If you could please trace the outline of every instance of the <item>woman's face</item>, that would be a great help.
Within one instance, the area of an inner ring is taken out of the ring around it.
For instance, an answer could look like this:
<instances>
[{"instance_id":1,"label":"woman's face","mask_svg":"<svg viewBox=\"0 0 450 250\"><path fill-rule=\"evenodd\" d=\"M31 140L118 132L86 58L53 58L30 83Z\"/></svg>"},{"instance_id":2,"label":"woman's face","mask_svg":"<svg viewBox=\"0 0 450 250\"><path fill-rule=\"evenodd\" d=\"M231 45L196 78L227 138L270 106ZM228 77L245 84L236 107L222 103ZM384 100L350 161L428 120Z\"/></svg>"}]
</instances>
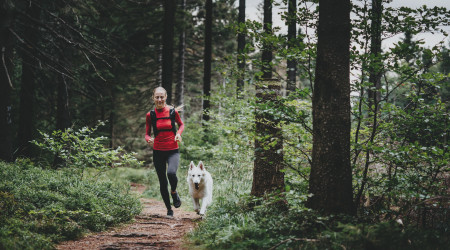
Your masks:
<instances>
[{"instance_id":1,"label":"woman's face","mask_svg":"<svg viewBox=\"0 0 450 250\"><path fill-rule=\"evenodd\" d=\"M155 91L153 98L155 104L157 109L161 109L165 107L166 105L167 94L166 93L164 90L159 90L159 89Z\"/></svg>"}]
</instances>

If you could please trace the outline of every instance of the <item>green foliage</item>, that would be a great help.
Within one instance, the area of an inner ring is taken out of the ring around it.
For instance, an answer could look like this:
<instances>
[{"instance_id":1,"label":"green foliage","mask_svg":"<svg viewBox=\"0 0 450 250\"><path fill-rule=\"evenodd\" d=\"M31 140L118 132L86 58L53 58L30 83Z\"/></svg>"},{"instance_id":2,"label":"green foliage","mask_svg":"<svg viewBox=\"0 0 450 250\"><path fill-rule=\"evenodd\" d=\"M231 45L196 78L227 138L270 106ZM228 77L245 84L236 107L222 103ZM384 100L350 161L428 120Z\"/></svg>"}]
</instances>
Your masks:
<instances>
[{"instance_id":1,"label":"green foliage","mask_svg":"<svg viewBox=\"0 0 450 250\"><path fill-rule=\"evenodd\" d=\"M448 148L446 140L448 132L448 99L445 94L447 78L443 61L437 68L436 63L446 58L443 42L429 48L425 47L423 40L415 40L414 35L426 31L448 34L438 26L449 21L448 9L438 7L430 8L425 5L415 9L405 7L395 8L384 6L381 37L404 33L404 37L391 48L386 48L378 55L369 54L371 31L369 25L370 8L365 1L354 2L353 10L357 17L354 21L352 38L358 43L352 50L353 54L352 63L354 72L359 71L359 79L351 84L354 93L359 92L353 99L352 153L354 189L357 195L356 200L359 210L359 215L375 222L401 217L406 225L415 225L422 228L448 230L446 212L446 191L445 184L448 173ZM378 71L383 75L378 89L368 78ZM367 97L369 91L378 92L380 98L376 100ZM374 65L373 60L377 55L381 61ZM423 13L430 15L424 19Z\"/></svg>"},{"instance_id":2,"label":"green foliage","mask_svg":"<svg viewBox=\"0 0 450 250\"><path fill-rule=\"evenodd\" d=\"M274 199L265 199L257 200L253 198L242 196L238 202L232 201L223 203L219 206L213 206L212 210L208 211L208 217L200 223L198 228L190 234L191 244L203 248L210 249L214 248L225 249L344 249L445 249L449 238L446 232L441 230L425 230L410 226L405 226L394 221L375 223L358 221L354 218L343 216L322 216L304 207L304 202L308 198L296 195L288 195L288 201L302 201L297 206L293 206L287 211L278 211L269 205ZM254 207L255 202L261 204Z\"/></svg>"},{"instance_id":3,"label":"green foliage","mask_svg":"<svg viewBox=\"0 0 450 250\"><path fill-rule=\"evenodd\" d=\"M240 112L251 114L256 106L251 89L243 94L247 99L235 100L232 88L217 88L211 99L213 104L212 118L206 131L197 123L187 126L190 133L185 154L189 159L213 160L213 178L220 181L220 188L229 192L214 193L214 202L205 219L190 236L192 244L207 248L257 249L262 248L362 249L366 248L387 249L445 248L448 237L448 202L445 185L448 174L448 148L446 140L448 132L448 99L442 94L448 80L447 72L440 67L441 72L433 65L448 54L438 46L424 49L422 41L412 41L412 35L429 30L446 33L439 28L439 23L449 19L445 9L421 7L416 10L405 8L386 8L383 24L383 35L395 35L409 30L408 38L379 55L368 54L370 35L369 7L358 4L352 9L356 15L352 37L358 44L352 48L352 72L360 71L360 79L352 83L352 92L360 94L353 97L352 157L355 195L364 186L362 199L358 201L359 213L357 218L333 217L323 217L305 208L304 202L308 196L308 182L312 149L311 118L311 92L304 85L313 82L314 44L315 35L301 36L308 41L290 50L285 49L286 43L282 35L270 35L262 33L262 24L252 21L234 26L236 32L246 34L251 40L246 48L244 57L248 60L253 52L264 44L274 45L275 59L273 63L284 70L281 62L292 57L296 58L303 69L300 77L302 81L300 90L280 99L261 108L265 113L281 122L283 130L286 195L289 203L289 211L281 212L265 206L271 199L260 201L261 206L254 206L255 201L230 190L250 190L246 174L234 175L239 166L226 168L222 164L240 163L252 165L253 139L253 121L242 123ZM381 80L380 99L376 104L367 98L368 90L377 91L375 85L367 80L372 69L381 70L385 77ZM305 27L315 27L318 9L304 7L306 11L297 13L298 22ZM220 68L226 84L234 82L234 62ZM252 72L249 83L262 72ZM420 18L421 13L435 13L427 18ZM393 221L402 217L404 227ZM371 65L378 56L382 63ZM256 58L252 63L257 66L261 63ZM241 142L249 140L248 147ZM221 178L233 180L228 182Z\"/></svg>"},{"instance_id":4,"label":"green foliage","mask_svg":"<svg viewBox=\"0 0 450 250\"><path fill-rule=\"evenodd\" d=\"M80 169L82 173L87 168L105 169L112 166L118 167L121 166L127 166L136 167L141 165L142 163L135 158L136 153L125 153L123 148L119 147L116 149L110 149L104 146L104 143L107 138L102 136L98 137L94 137L94 133L100 125L104 125L104 123L100 122L97 126L93 128L84 127L77 131L75 131L70 128L66 129L64 132L59 130L53 131L51 135L40 131L41 136L43 137L42 142L32 141L35 145L42 149L48 150L54 155L62 160L61 165L68 165Z\"/></svg>"},{"instance_id":5,"label":"green foliage","mask_svg":"<svg viewBox=\"0 0 450 250\"><path fill-rule=\"evenodd\" d=\"M421 230L414 227L405 227L398 223L393 221L373 224L344 224L340 223L336 226L321 233L320 238L321 241L318 245L319 248L327 247L333 249L415 249L444 249L449 239L448 235L442 231L432 230Z\"/></svg>"},{"instance_id":6,"label":"green foliage","mask_svg":"<svg viewBox=\"0 0 450 250\"><path fill-rule=\"evenodd\" d=\"M128 192L128 186L116 184L110 181L87 178L80 180L78 170L70 168L55 170L44 169L30 165L28 160L20 160L12 165L0 161L0 249L48 249L53 248L53 244L60 241L79 238L83 234L90 231L99 231L130 220L142 210L139 200Z\"/></svg>"},{"instance_id":7,"label":"green foliage","mask_svg":"<svg viewBox=\"0 0 450 250\"><path fill-rule=\"evenodd\" d=\"M276 210L270 205L275 199L268 197L265 199L258 199L242 196L237 203L234 201L228 201L218 206L215 205L212 210L208 212L208 217L200 223L198 229L191 234L192 243L206 248L235 249L262 249L269 248L287 239L297 236L305 237L306 238L316 234L319 229L324 229L323 222L326 218L319 217L313 212L301 206L282 212ZM255 202L261 205L254 206ZM301 197L294 197L301 200ZM288 242L285 246L290 246Z\"/></svg>"},{"instance_id":8,"label":"green foliage","mask_svg":"<svg viewBox=\"0 0 450 250\"><path fill-rule=\"evenodd\" d=\"M365 181L365 194L360 204L361 215L372 215L375 221L400 216L404 216L405 223L448 230L445 219L445 202L438 197L445 197L446 189L442 183L446 181L449 155L447 142L448 126L448 100L438 94L445 81L445 76L430 65L422 61L417 61L409 63L402 63L401 67L395 68L396 75L386 81L380 93L386 98L379 103L379 112L374 112L374 106L368 108L366 96L360 97L359 105L353 107L356 119L352 137L354 141L353 150L354 176L355 186L359 191ZM417 46L417 53L428 53L432 60L436 59L438 51L424 50ZM374 116L376 116L376 126L374 126ZM369 82L368 85L359 87L371 87ZM366 155L359 155L364 151Z\"/></svg>"},{"instance_id":9,"label":"green foliage","mask_svg":"<svg viewBox=\"0 0 450 250\"><path fill-rule=\"evenodd\" d=\"M104 172L103 173L103 174L106 178L111 180L115 183L119 183L125 185L125 184L134 183L144 184L148 183L148 179L147 175L149 171L147 168L133 168L123 167L119 167L117 168L113 168ZM97 175L100 173L94 173L90 174L93 175Z\"/></svg>"}]
</instances>

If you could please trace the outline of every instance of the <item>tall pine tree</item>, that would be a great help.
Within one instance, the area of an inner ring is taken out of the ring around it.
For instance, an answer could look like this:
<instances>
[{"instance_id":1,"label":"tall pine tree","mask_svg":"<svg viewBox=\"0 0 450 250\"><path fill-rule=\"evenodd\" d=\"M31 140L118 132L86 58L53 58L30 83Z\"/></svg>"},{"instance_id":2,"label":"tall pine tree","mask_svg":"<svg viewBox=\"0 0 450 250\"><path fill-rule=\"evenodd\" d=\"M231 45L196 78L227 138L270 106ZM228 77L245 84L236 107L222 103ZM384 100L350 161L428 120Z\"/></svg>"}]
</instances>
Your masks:
<instances>
[{"instance_id":1,"label":"tall pine tree","mask_svg":"<svg viewBox=\"0 0 450 250\"><path fill-rule=\"evenodd\" d=\"M317 57L313 95L313 143L312 162L309 186L309 191L312 195L307 202L308 207L318 210L326 214L344 213L351 214L355 213L352 194L352 180L350 158L350 128L351 124L350 111L350 15L351 6L350 0L319 0L319 13Z\"/></svg>"}]
</instances>

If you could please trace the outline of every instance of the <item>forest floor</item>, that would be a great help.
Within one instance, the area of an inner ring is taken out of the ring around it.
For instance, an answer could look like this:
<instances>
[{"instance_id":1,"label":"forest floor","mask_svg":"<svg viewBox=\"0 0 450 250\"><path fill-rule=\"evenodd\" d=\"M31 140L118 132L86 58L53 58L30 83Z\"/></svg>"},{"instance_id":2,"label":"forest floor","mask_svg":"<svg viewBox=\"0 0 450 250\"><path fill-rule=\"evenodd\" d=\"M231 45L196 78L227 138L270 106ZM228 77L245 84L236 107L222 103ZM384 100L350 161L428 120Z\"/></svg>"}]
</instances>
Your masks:
<instances>
[{"instance_id":1,"label":"forest floor","mask_svg":"<svg viewBox=\"0 0 450 250\"><path fill-rule=\"evenodd\" d=\"M174 216L170 217L166 216L167 211L163 202L151 199L141 198L143 206L143 210L140 215L136 216L133 222L114 228L112 228L107 231L88 235L76 241L66 241L57 245L57 249L146 249L183 249L187 247L183 245L184 235L195 227L197 221L201 220L201 217L194 212L184 211L179 208L174 210ZM139 185L132 185L132 189L136 192L142 193L145 189L145 186Z\"/></svg>"}]
</instances>

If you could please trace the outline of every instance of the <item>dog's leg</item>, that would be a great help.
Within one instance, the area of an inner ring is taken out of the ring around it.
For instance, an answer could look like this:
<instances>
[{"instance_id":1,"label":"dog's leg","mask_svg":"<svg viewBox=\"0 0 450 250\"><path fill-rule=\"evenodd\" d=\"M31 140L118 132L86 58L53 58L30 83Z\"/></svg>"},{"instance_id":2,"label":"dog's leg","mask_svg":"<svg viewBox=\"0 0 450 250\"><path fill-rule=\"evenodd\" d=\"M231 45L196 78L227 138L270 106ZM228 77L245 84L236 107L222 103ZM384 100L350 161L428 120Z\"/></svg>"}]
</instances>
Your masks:
<instances>
[{"instance_id":1,"label":"dog's leg","mask_svg":"<svg viewBox=\"0 0 450 250\"><path fill-rule=\"evenodd\" d=\"M205 214L207 206L209 205L209 201L208 197L205 197L202 201L202 205L199 213L202 217Z\"/></svg>"},{"instance_id":2,"label":"dog's leg","mask_svg":"<svg viewBox=\"0 0 450 250\"><path fill-rule=\"evenodd\" d=\"M206 206L209 206L212 202L212 195L208 195L206 198L206 202L207 200Z\"/></svg>"},{"instance_id":3,"label":"dog's leg","mask_svg":"<svg viewBox=\"0 0 450 250\"><path fill-rule=\"evenodd\" d=\"M200 205L199 200L198 198L194 198L193 200L194 206L193 204L194 210L195 212L199 213L200 209Z\"/></svg>"},{"instance_id":4,"label":"dog's leg","mask_svg":"<svg viewBox=\"0 0 450 250\"><path fill-rule=\"evenodd\" d=\"M193 206L194 211L198 212L197 211L195 198L192 198Z\"/></svg>"}]
</instances>

